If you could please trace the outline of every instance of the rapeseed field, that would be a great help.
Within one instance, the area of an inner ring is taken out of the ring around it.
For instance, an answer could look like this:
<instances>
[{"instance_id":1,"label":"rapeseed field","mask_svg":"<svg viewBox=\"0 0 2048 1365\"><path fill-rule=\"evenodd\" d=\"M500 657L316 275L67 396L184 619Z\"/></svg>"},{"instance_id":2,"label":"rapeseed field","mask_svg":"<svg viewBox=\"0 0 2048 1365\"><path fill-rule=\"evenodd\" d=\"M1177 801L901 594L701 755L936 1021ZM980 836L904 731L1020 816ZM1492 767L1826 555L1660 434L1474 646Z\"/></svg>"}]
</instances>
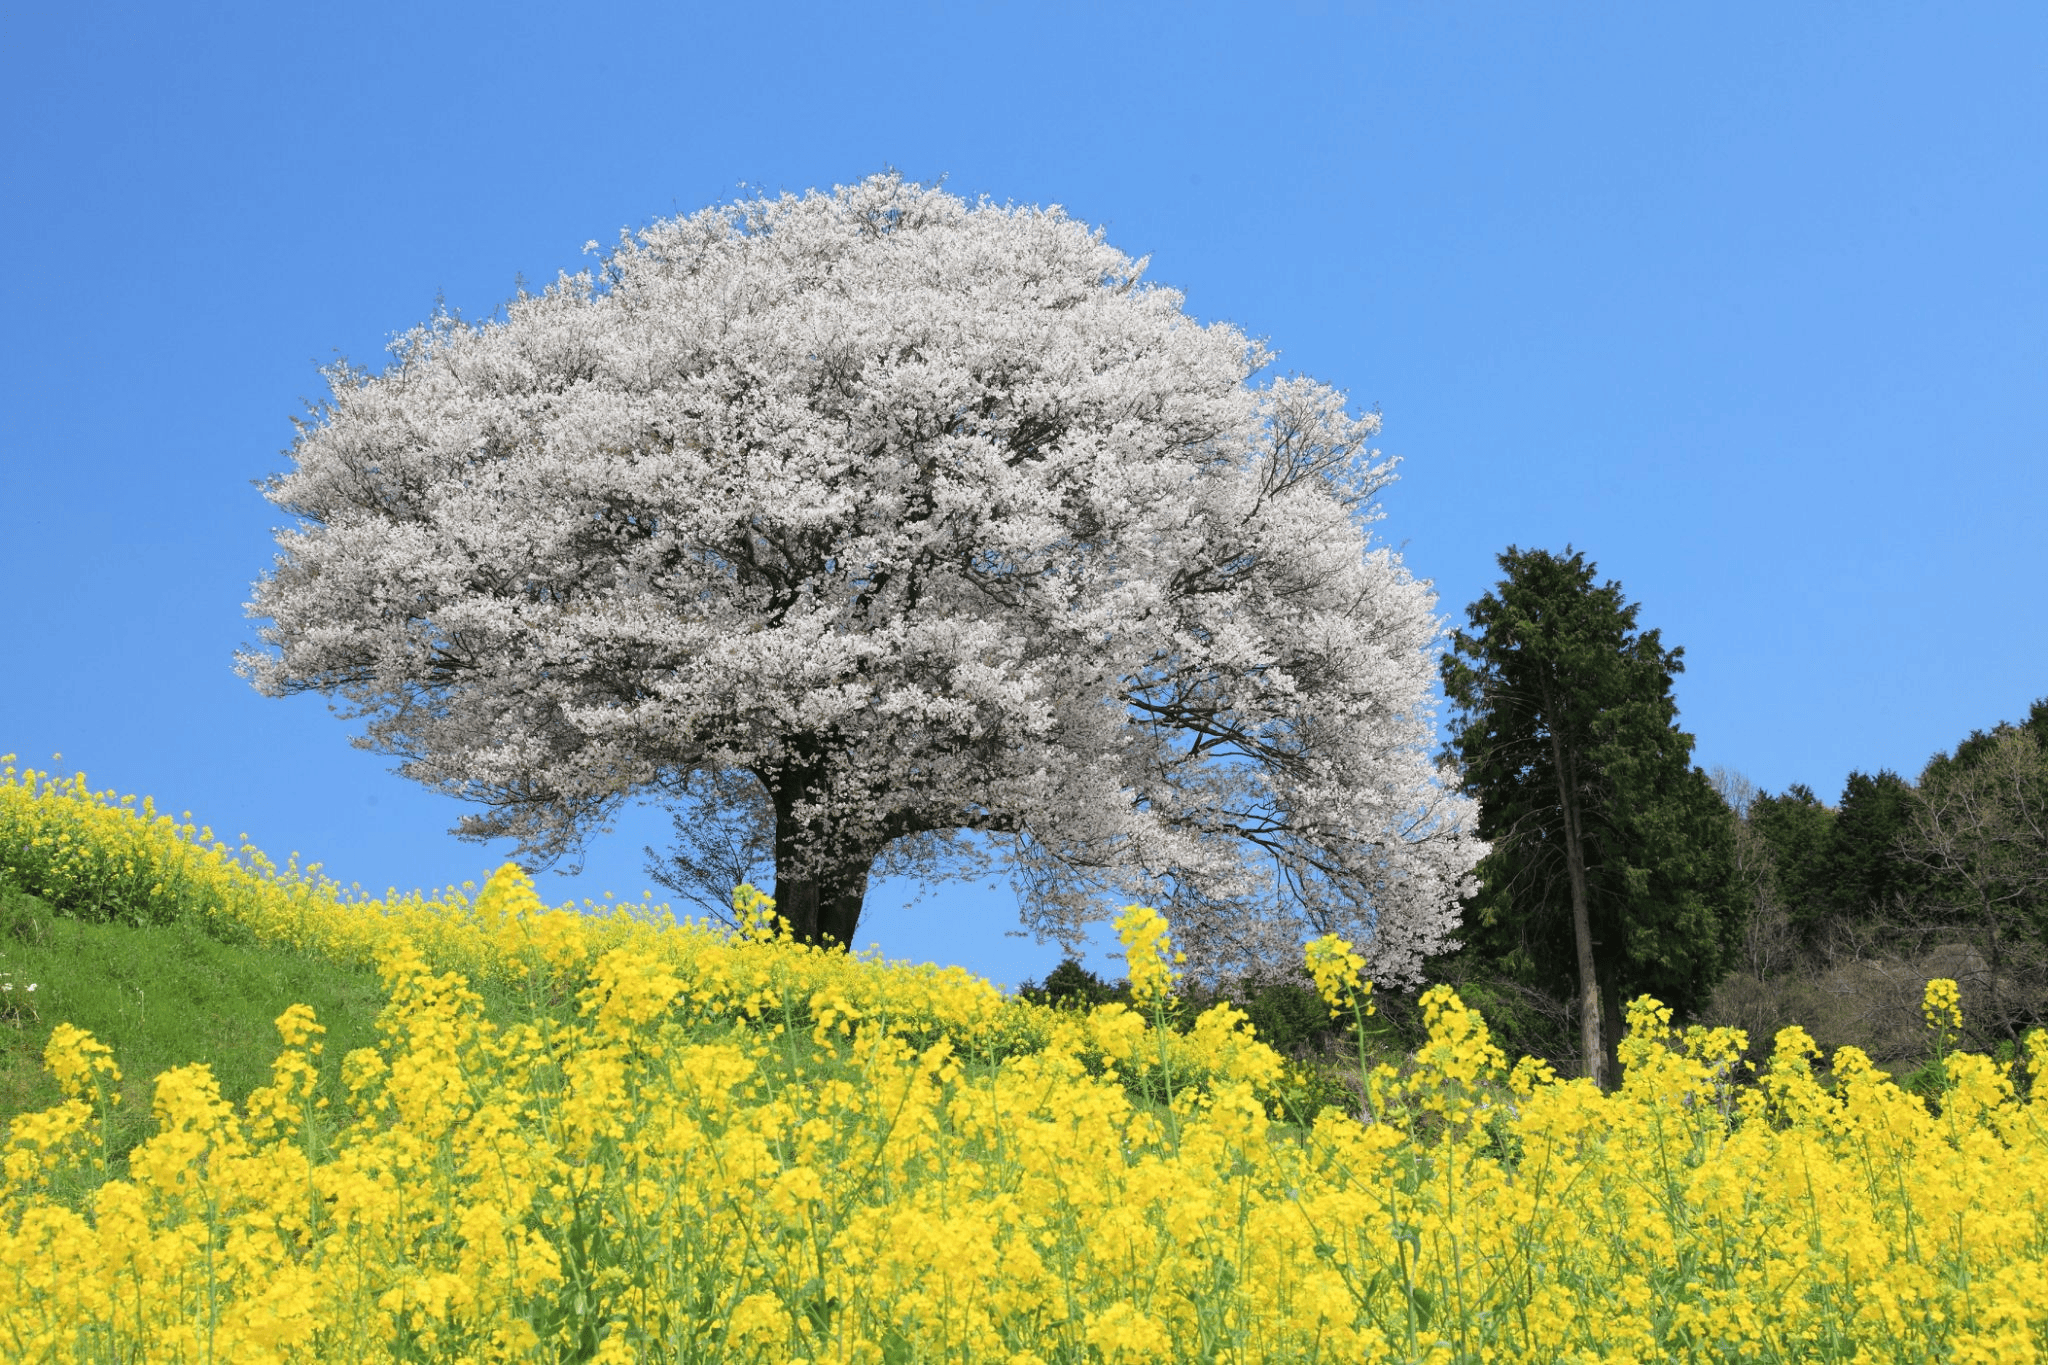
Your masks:
<instances>
[{"instance_id":1,"label":"rapeseed field","mask_svg":"<svg viewBox=\"0 0 2048 1365\"><path fill-rule=\"evenodd\" d=\"M1143 907L1120 917L1137 1005L1064 1013L1017 1000L961 972L894 965L791 943L758 893L742 893L738 932L645 912L547 910L518 868L503 867L476 893L366 899L108 793L10 768L0 786L0 869L35 894L112 917L194 919L378 969L389 993L375 1045L349 1053L339 1104L317 1092L322 1025L307 1007L284 1010L271 1083L232 1106L203 1066L125 1078L96 1039L59 1024L45 1056L66 1100L14 1120L0 1149L0 1355L13 1361L224 1362L316 1361L1153 1362L2035 1361L2048 1334L2048 1088L2024 1084L2048 1066L2042 1034L2012 1066L1947 1048L1959 1021L1954 983L1934 982L1925 1003L1940 1083L1932 1099L1902 1089L1851 1048L1823 1061L1797 1028L1751 1073L1739 1033L1672 1029L1670 1013L1647 998L1630 1006L1623 1086L1611 1094L1500 1054L1479 1016L1443 987L1422 996L1428 1039L1402 1066L1366 1064L1361 1107L1290 1116L1281 1104L1283 1063L1226 1003L1175 1029L1172 928ZM1309 945L1308 968L1325 1000L1360 1024L1372 1005L1360 953L1331 938ZM104 1121L115 1094L149 1085L155 1129L121 1160ZM476 987L519 990L527 1008L511 1023L486 1019Z\"/></svg>"}]
</instances>

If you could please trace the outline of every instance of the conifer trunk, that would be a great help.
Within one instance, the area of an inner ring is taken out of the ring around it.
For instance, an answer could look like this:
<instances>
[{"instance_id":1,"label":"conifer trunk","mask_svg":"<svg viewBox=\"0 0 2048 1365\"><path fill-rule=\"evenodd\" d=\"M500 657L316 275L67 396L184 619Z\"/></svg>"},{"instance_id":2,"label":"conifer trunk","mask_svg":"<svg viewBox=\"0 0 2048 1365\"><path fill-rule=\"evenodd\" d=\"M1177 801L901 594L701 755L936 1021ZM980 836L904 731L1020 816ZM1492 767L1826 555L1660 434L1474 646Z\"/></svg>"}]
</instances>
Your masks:
<instances>
[{"instance_id":1,"label":"conifer trunk","mask_svg":"<svg viewBox=\"0 0 2048 1365\"><path fill-rule=\"evenodd\" d=\"M1580 990L1580 1025L1585 1074L1604 1090L1611 1085L1603 1032L1604 1017L1594 958L1588 892L1575 770L1558 730L1556 703L1546 683L1544 705L1560 802Z\"/></svg>"}]
</instances>

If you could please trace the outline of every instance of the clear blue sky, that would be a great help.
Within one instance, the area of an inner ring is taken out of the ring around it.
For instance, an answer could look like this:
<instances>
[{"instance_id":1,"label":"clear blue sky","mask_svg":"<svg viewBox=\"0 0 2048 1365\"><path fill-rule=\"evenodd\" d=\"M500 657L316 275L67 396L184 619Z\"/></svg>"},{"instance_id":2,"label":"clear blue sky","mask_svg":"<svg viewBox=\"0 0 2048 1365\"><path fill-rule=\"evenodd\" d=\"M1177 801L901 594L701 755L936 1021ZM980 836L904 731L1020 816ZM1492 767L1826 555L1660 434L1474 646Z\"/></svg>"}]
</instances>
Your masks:
<instances>
[{"instance_id":1,"label":"clear blue sky","mask_svg":"<svg viewBox=\"0 0 2048 1365\"><path fill-rule=\"evenodd\" d=\"M446 300L472 316L582 260L583 242L758 188L803 190L892 166L970 195L1064 205L1185 292L1199 317L1230 319L1385 415L1384 447L1407 460L1381 527L1454 614L1491 583L1504 545L1585 548L1688 656L1678 697L1700 761L1834 796L1850 769L1917 771L1930 753L2048 693L2048 7L2025 5L1160 5L11 5L0 16L4 258L14 263L0 345L0 747L139 793L378 889L478 877L502 854L445 835L460 810L393 777L314 699L262 700L230 671L251 580L269 564L274 513L249 482L276 469L323 361L380 362L383 340ZM878 891L861 934L892 955L960 962L1006 983L1044 972L1057 953L1017 937L1008 890L945 887L912 911ZM655 815L597 842L581 879L546 878L550 897L639 892Z\"/></svg>"}]
</instances>

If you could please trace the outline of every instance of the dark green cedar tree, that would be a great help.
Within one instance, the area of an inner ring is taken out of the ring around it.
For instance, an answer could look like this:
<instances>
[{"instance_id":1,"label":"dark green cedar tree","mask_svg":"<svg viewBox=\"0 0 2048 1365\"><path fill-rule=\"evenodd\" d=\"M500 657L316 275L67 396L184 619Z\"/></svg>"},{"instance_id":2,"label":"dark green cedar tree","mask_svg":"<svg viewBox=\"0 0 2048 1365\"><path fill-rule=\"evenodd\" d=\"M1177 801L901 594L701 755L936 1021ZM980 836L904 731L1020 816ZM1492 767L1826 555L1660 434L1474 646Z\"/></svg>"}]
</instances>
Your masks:
<instances>
[{"instance_id":1,"label":"dark green cedar tree","mask_svg":"<svg viewBox=\"0 0 2048 1365\"><path fill-rule=\"evenodd\" d=\"M1926 874L1900 854L1900 842L1911 828L1914 787L1896 773L1886 768L1873 775L1852 771L1845 782L1826 855L1826 878L1832 914L1846 920L1859 921L1886 914L1897 914L1926 895Z\"/></svg>"},{"instance_id":2,"label":"dark green cedar tree","mask_svg":"<svg viewBox=\"0 0 2048 1365\"><path fill-rule=\"evenodd\" d=\"M1748 819L1769 852L1771 896L1803 938L1810 938L1833 910L1835 897L1831 865L1838 812L1824 804L1808 786L1795 783L1782 795L1761 794L1751 802Z\"/></svg>"},{"instance_id":3,"label":"dark green cedar tree","mask_svg":"<svg viewBox=\"0 0 2048 1365\"><path fill-rule=\"evenodd\" d=\"M1682 670L1682 649L1664 649L1658 631L1637 629L1638 606L1625 601L1619 583L1595 584L1595 566L1581 553L1510 548L1498 558L1505 578L1468 609L1469 629L1454 632L1441 668L1445 691L1454 708L1446 751L1480 806L1479 833L1493 848L1477 870L1481 885L1461 928L1467 952L1540 989L1576 1000L1585 1073L1606 1087L1616 1082L1622 1003L1638 995L1651 994L1682 1014L1698 1007L1736 959L1745 905L1734 874L1734 816L1691 760L1693 738L1678 727L1671 677Z\"/></svg>"}]
</instances>

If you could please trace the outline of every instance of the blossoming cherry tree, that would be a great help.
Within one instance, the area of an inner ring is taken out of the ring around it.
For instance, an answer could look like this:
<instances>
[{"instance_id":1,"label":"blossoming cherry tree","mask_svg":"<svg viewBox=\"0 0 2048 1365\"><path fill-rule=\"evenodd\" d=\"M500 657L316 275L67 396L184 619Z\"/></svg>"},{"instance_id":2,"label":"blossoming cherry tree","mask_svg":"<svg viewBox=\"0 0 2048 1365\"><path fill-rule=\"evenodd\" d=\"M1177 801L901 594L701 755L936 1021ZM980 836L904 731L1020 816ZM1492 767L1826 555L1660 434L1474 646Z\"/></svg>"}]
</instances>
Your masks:
<instances>
[{"instance_id":1,"label":"blossoming cherry tree","mask_svg":"<svg viewBox=\"0 0 2048 1365\"><path fill-rule=\"evenodd\" d=\"M1039 930L1069 937L1107 905L1137 898L1170 907L1198 966L1295 959L1305 929L1347 932L1370 945L1376 976L1398 982L1446 940L1474 853L1465 801L1445 792L1429 756L1435 598L1369 530L1393 465L1368 448L1378 421L1307 378L1258 379L1272 355L1227 323L1199 323L1134 260L1061 211L977 203L881 175L834 191L741 200L627 234L599 266L519 297L482 325L444 314L400 336L380 374L337 365L267 496L295 518L250 607L268 623L240 666L264 693L322 692L366 724L356 742L401 759L400 772L477 805L462 834L514 838L531 861L572 853L627 800L655 798L709 831L735 812L764 831L779 910L807 939L850 942L875 870L934 868L955 852L1006 860Z\"/></svg>"}]
</instances>

